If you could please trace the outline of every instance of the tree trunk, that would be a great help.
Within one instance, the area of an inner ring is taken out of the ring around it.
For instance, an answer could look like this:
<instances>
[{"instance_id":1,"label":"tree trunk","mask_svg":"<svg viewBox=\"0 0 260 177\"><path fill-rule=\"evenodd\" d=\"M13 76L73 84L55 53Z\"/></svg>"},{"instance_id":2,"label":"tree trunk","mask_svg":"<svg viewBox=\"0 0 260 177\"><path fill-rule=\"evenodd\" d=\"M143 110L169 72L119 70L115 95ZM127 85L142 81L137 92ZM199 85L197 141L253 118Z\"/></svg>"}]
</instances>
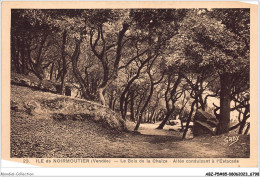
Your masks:
<instances>
[{"instance_id":1,"label":"tree trunk","mask_svg":"<svg viewBox=\"0 0 260 177\"><path fill-rule=\"evenodd\" d=\"M163 129L163 128L171 115L174 111L175 109L175 105L174 105L177 100L174 98L173 100L174 95L176 94L177 88L181 81L182 77L181 75L178 75L178 77L174 84L173 88L170 91L170 85L172 81L171 78L173 76L169 75L168 78L168 84L167 89L165 93L165 100L167 111L166 116L159 126L158 125L157 129ZM169 100L167 98L167 94L170 93L171 106L170 107Z\"/></svg>"},{"instance_id":2,"label":"tree trunk","mask_svg":"<svg viewBox=\"0 0 260 177\"><path fill-rule=\"evenodd\" d=\"M20 73L19 60L19 39L15 38L12 34L11 43L11 60L13 61L13 65L11 65L15 67L11 69L13 69L18 73Z\"/></svg>"},{"instance_id":3,"label":"tree trunk","mask_svg":"<svg viewBox=\"0 0 260 177\"><path fill-rule=\"evenodd\" d=\"M125 110L126 107L125 102L126 104L126 100L125 96L124 91L122 95L121 94L120 101L120 109L121 115L124 120L126 119L126 108ZM124 93L124 96L121 96L123 95Z\"/></svg>"},{"instance_id":4,"label":"tree trunk","mask_svg":"<svg viewBox=\"0 0 260 177\"><path fill-rule=\"evenodd\" d=\"M244 135L247 135L249 131L250 127L250 123L248 123L247 127L244 133Z\"/></svg>"},{"instance_id":5,"label":"tree trunk","mask_svg":"<svg viewBox=\"0 0 260 177\"><path fill-rule=\"evenodd\" d=\"M126 95L129 90L132 83L139 77L141 70L143 66L139 68L137 74L130 80L122 93L120 97L120 109L122 117L123 118L125 118L125 114L126 114L124 111L124 102L126 98Z\"/></svg>"},{"instance_id":6,"label":"tree trunk","mask_svg":"<svg viewBox=\"0 0 260 177\"><path fill-rule=\"evenodd\" d=\"M104 88L98 88L98 94L99 100L101 103L101 104L105 106L106 104L105 98L104 95L103 91L104 93Z\"/></svg>"},{"instance_id":7,"label":"tree trunk","mask_svg":"<svg viewBox=\"0 0 260 177\"><path fill-rule=\"evenodd\" d=\"M191 121L192 116L194 109L195 104L196 106L197 100L194 100L191 106L191 108L188 119L186 123L185 129L183 135L182 139L185 139L189 126L189 125Z\"/></svg>"},{"instance_id":8,"label":"tree trunk","mask_svg":"<svg viewBox=\"0 0 260 177\"><path fill-rule=\"evenodd\" d=\"M23 39L20 44L21 50L21 58L22 66L21 64L22 68L21 67L22 74L24 74L26 73L25 69L26 71L26 66L27 64L25 60L25 47Z\"/></svg>"},{"instance_id":9,"label":"tree trunk","mask_svg":"<svg viewBox=\"0 0 260 177\"><path fill-rule=\"evenodd\" d=\"M43 64L44 58L43 56L42 58L42 54L44 50L44 45L47 39L48 35L47 33L46 33L41 40L39 45L39 49L37 53L36 59L36 63L34 69L34 71L33 71L36 76L41 80L45 79L44 78L44 72L42 64Z\"/></svg>"},{"instance_id":10,"label":"tree trunk","mask_svg":"<svg viewBox=\"0 0 260 177\"><path fill-rule=\"evenodd\" d=\"M145 103L142 108L140 113L139 116L137 124L135 128L135 130L138 130L139 127L141 122L142 116L143 113L148 105L151 98L153 94L154 89L154 85L155 85L152 80L151 75L149 75L150 77L150 90L149 95Z\"/></svg>"},{"instance_id":11,"label":"tree trunk","mask_svg":"<svg viewBox=\"0 0 260 177\"><path fill-rule=\"evenodd\" d=\"M183 118L181 116L179 117L181 124L181 130L184 131Z\"/></svg>"},{"instance_id":12,"label":"tree trunk","mask_svg":"<svg viewBox=\"0 0 260 177\"><path fill-rule=\"evenodd\" d=\"M150 57L146 58L146 60L142 62L138 69L138 70L135 76L131 78L127 84L127 85L124 90L122 94L121 93L120 102L120 108L121 114L123 117L123 107L125 96L128 91L129 90L132 83L138 78L139 78L139 76L141 72L141 70L144 68L145 64L153 57Z\"/></svg>"},{"instance_id":13,"label":"tree trunk","mask_svg":"<svg viewBox=\"0 0 260 177\"><path fill-rule=\"evenodd\" d=\"M109 102L108 105L109 103L109 108L112 109L112 108L114 97L113 91L112 90L111 96L109 98Z\"/></svg>"},{"instance_id":14,"label":"tree trunk","mask_svg":"<svg viewBox=\"0 0 260 177\"><path fill-rule=\"evenodd\" d=\"M112 108L112 110L115 110L115 106L117 98L116 97L113 101Z\"/></svg>"},{"instance_id":15,"label":"tree trunk","mask_svg":"<svg viewBox=\"0 0 260 177\"><path fill-rule=\"evenodd\" d=\"M52 63L50 71L50 80L52 80L53 76L54 64L55 63Z\"/></svg>"},{"instance_id":16,"label":"tree trunk","mask_svg":"<svg viewBox=\"0 0 260 177\"><path fill-rule=\"evenodd\" d=\"M60 87L59 94L64 95L65 89L65 77L62 76L61 79L61 83Z\"/></svg>"},{"instance_id":17,"label":"tree trunk","mask_svg":"<svg viewBox=\"0 0 260 177\"><path fill-rule=\"evenodd\" d=\"M170 111L172 112L167 112L165 117L161 123L157 128L158 129L163 129L163 128L167 122L170 116L174 110L176 108L174 108Z\"/></svg>"},{"instance_id":18,"label":"tree trunk","mask_svg":"<svg viewBox=\"0 0 260 177\"><path fill-rule=\"evenodd\" d=\"M162 112L160 112L162 111L158 112L155 118L156 122L158 122L159 121L161 116L163 116Z\"/></svg>"},{"instance_id":19,"label":"tree trunk","mask_svg":"<svg viewBox=\"0 0 260 177\"><path fill-rule=\"evenodd\" d=\"M142 101L140 101L144 98L140 99L139 103L136 109L135 118L135 120L139 121L138 120L138 116L140 112L141 105Z\"/></svg>"},{"instance_id":20,"label":"tree trunk","mask_svg":"<svg viewBox=\"0 0 260 177\"><path fill-rule=\"evenodd\" d=\"M220 83L221 87L220 96L220 109L219 122L217 132L218 135L222 134L227 133L229 132L230 120L230 103L231 85L231 75L228 73L224 73L220 75Z\"/></svg>"},{"instance_id":21,"label":"tree trunk","mask_svg":"<svg viewBox=\"0 0 260 177\"><path fill-rule=\"evenodd\" d=\"M203 101L202 94L200 94L199 97L199 102L201 106L201 108L204 112L206 108L206 107L205 103Z\"/></svg>"},{"instance_id":22,"label":"tree trunk","mask_svg":"<svg viewBox=\"0 0 260 177\"><path fill-rule=\"evenodd\" d=\"M140 113L138 117L136 126L134 130L137 131L138 130L142 120L142 113Z\"/></svg>"},{"instance_id":23,"label":"tree trunk","mask_svg":"<svg viewBox=\"0 0 260 177\"><path fill-rule=\"evenodd\" d=\"M68 31L64 30L63 35L62 47L61 51L62 65L61 83L60 90L60 94L63 95L64 95L65 91L65 79L67 72L67 68L66 64L67 65L66 61L65 48L66 42L67 32Z\"/></svg>"},{"instance_id":24,"label":"tree trunk","mask_svg":"<svg viewBox=\"0 0 260 177\"><path fill-rule=\"evenodd\" d=\"M89 92L88 92L86 83L85 83L83 78L82 77L77 65L78 60L80 53L80 48L81 40L76 40L75 38L76 45L75 49L71 58L72 64L73 73L75 77L80 85L81 91L81 96L85 99L90 100L94 100L94 96L92 94L91 96Z\"/></svg>"},{"instance_id":25,"label":"tree trunk","mask_svg":"<svg viewBox=\"0 0 260 177\"><path fill-rule=\"evenodd\" d=\"M156 110L153 110L150 116L150 123L152 123L154 119L155 111Z\"/></svg>"},{"instance_id":26,"label":"tree trunk","mask_svg":"<svg viewBox=\"0 0 260 177\"><path fill-rule=\"evenodd\" d=\"M134 109L134 93L131 93L131 97L130 106L130 113L131 111L130 119L134 122L135 122L135 118Z\"/></svg>"},{"instance_id":27,"label":"tree trunk","mask_svg":"<svg viewBox=\"0 0 260 177\"><path fill-rule=\"evenodd\" d=\"M243 120L241 122L239 129L238 134L242 134L244 128L246 124L246 122L249 117L247 114L249 113L249 108L248 110L249 106L248 105L248 108L245 108L245 112L243 114Z\"/></svg>"},{"instance_id":28,"label":"tree trunk","mask_svg":"<svg viewBox=\"0 0 260 177\"><path fill-rule=\"evenodd\" d=\"M124 105L124 112L125 114L123 118L126 119L127 114L128 102L128 97L127 97L124 102L125 102Z\"/></svg>"}]
</instances>

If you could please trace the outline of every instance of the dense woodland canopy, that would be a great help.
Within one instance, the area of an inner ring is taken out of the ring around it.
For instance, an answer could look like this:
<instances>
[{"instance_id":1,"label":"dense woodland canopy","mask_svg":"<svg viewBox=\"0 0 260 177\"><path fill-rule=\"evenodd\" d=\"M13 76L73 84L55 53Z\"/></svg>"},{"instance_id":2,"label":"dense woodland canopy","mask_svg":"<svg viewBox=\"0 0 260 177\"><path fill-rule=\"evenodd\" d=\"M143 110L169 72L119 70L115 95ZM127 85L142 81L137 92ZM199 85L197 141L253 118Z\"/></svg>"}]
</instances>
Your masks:
<instances>
[{"instance_id":1,"label":"dense woodland canopy","mask_svg":"<svg viewBox=\"0 0 260 177\"><path fill-rule=\"evenodd\" d=\"M162 121L158 128L162 129L168 120L178 116L181 122L186 122L184 137L187 131L189 124L197 109L210 111L207 101L209 97L219 98L219 104L212 110L219 120L218 134L226 133L233 129L239 128L241 134L250 115L249 93L250 9L94 9L58 9L52 10L48 9L16 9L12 11L11 26L11 66L12 72L26 75L33 74L41 80L52 80L61 84L60 94L64 94L65 83L70 83L79 89L81 98L98 102L120 113L123 119L128 119L136 122L136 131L142 122L149 122ZM230 127L230 111L238 111L238 124ZM232 101L235 106L230 106Z\"/></svg>"}]
</instances>

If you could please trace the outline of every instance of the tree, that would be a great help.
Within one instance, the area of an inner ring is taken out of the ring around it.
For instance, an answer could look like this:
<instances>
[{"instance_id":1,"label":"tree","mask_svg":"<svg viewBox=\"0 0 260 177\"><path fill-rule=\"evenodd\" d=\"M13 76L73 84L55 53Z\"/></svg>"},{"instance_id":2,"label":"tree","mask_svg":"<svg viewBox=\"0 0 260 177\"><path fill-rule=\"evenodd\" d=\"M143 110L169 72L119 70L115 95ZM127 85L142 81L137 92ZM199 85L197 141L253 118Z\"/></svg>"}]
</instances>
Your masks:
<instances>
[{"instance_id":1,"label":"tree","mask_svg":"<svg viewBox=\"0 0 260 177\"><path fill-rule=\"evenodd\" d=\"M123 44L123 39L125 34L129 27L128 23L124 23L121 30L118 34L118 38L116 42L116 44L112 44L109 46L107 46L107 42L104 36L102 24L100 24L97 28L97 36L95 40L93 40L94 34L95 34L93 29L91 30L90 35L90 45L93 52L97 58L98 58L102 65L103 69L103 79L97 90L99 99L104 106L105 104L104 91L110 83L111 82L117 78L118 74L119 67L119 63L121 59L121 56ZM107 54L109 49L113 47L116 46L116 54L114 64L112 68L109 68L108 58ZM102 42L102 48L100 52L97 51L98 46L98 42L101 40ZM111 73L108 72L112 69Z\"/></svg>"},{"instance_id":2,"label":"tree","mask_svg":"<svg viewBox=\"0 0 260 177\"><path fill-rule=\"evenodd\" d=\"M158 125L157 129L163 129L163 128L170 117L175 110L176 107L175 104L180 97L181 97L184 92L184 90L180 87L178 86L180 85L183 78L182 72L178 71L174 73L173 71L172 73L172 68L169 68L168 72L166 72L166 77L167 79L165 83L167 85L166 88L164 95L165 102L166 108L166 114L163 120L159 126Z\"/></svg>"},{"instance_id":3,"label":"tree","mask_svg":"<svg viewBox=\"0 0 260 177\"><path fill-rule=\"evenodd\" d=\"M104 105L106 105L106 100L104 96L105 92L107 88L118 76L119 70L120 70L128 66L131 62L145 54L148 51L144 51L134 56L130 56L127 61L125 65L121 65L122 61L126 56L122 56L127 52L124 51L131 51L131 48L127 49L125 47L132 40L132 36L126 36L126 32L130 29L130 23L127 19L128 10L91 10L85 12L84 16L86 23L86 28L89 27L89 32L88 34L89 38L84 41L88 42L94 58L98 60L101 67L103 76L100 79L97 85L95 90L91 90L89 86L89 73L85 72L86 78L84 80L77 66L74 61L73 69L76 77L81 86L82 89L85 94L83 94L86 99L94 100L97 98Z\"/></svg>"},{"instance_id":4,"label":"tree","mask_svg":"<svg viewBox=\"0 0 260 177\"><path fill-rule=\"evenodd\" d=\"M151 55L149 55L142 60L141 60L138 62L137 63L141 62L139 63L141 64L137 64L138 69L136 73L128 82L126 86L121 95L120 100L120 108L122 117L124 118L126 113L125 112L123 108L125 99L126 99L126 95L130 88L132 84L135 80L139 78L140 75L142 70L149 61L153 59L156 59L158 55L159 54L155 53ZM139 50L137 46L137 51Z\"/></svg>"},{"instance_id":5,"label":"tree","mask_svg":"<svg viewBox=\"0 0 260 177\"><path fill-rule=\"evenodd\" d=\"M152 71L152 67L154 62L155 62L156 58L153 59L148 68L147 73L149 77L150 83L150 88L148 96L138 116L137 124L136 125L135 130L138 130L139 126L140 126L143 114L149 103L151 99L154 92L154 89L155 85L159 84L162 80L164 76L164 74L163 72L161 78L160 78L156 81L154 81L153 75L156 75L151 73L155 72L156 73L155 71Z\"/></svg>"},{"instance_id":6,"label":"tree","mask_svg":"<svg viewBox=\"0 0 260 177\"><path fill-rule=\"evenodd\" d=\"M53 35L52 33L55 29L50 24L49 15L42 10L31 10L12 10L12 14L11 31L12 32L11 39L11 49L12 59L14 64L14 68L18 73L25 74L32 72L41 80L44 78L44 70L48 65L45 60L49 49L52 44L52 39Z\"/></svg>"},{"instance_id":7,"label":"tree","mask_svg":"<svg viewBox=\"0 0 260 177\"><path fill-rule=\"evenodd\" d=\"M211 71L218 73L220 81L220 106L219 125L217 131L218 134L226 133L229 131L230 115L230 98L233 78L239 71L248 72L249 60L249 9L238 9L226 10L213 9L209 11L205 9L200 9L198 10L190 11L190 13L181 26L179 36L176 40L179 44L179 46L188 46L201 60L200 65L209 67L210 69L215 68ZM182 49L178 54L180 61L185 62L185 55ZM241 12L245 15L243 16L234 15ZM234 19L232 22L236 25L231 25L231 21L228 19Z\"/></svg>"}]
</instances>

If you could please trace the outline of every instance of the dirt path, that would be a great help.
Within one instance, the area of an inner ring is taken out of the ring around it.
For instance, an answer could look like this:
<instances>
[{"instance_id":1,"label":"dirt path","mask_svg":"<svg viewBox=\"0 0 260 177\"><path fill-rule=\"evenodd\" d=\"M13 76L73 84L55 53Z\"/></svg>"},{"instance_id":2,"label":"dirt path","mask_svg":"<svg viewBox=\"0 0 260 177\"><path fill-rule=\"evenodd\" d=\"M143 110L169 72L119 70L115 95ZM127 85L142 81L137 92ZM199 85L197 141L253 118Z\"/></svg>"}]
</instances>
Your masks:
<instances>
[{"instance_id":1,"label":"dirt path","mask_svg":"<svg viewBox=\"0 0 260 177\"><path fill-rule=\"evenodd\" d=\"M181 136L151 135L140 135L129 132L130 133L120 133L107 130L92 121L84 121L84 122L68 120L64 121L56 121L43 115L31 116L19 113L12 114L11 122L12 124L11 141L11 157L75 157L127 157L146 158L144 157L173 158L178 158L221 157L245 157L249 155L248 137L241 137L240 141L246 142L243 149L241 144L235 144L231 146L225 145L223 141L224 137L208 137L196 138L188 140L181 140ZM233 150L238 147L237 151Z\"/></svg>"}]
</instances>

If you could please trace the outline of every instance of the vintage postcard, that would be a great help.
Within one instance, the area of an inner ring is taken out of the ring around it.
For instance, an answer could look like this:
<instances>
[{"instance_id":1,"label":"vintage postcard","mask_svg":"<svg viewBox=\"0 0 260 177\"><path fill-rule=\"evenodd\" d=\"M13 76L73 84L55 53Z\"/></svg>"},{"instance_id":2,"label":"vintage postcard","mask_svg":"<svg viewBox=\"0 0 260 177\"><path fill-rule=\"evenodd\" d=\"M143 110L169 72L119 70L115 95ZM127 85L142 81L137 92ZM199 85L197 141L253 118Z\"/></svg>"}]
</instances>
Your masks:
<instances>
[{"instance_id":1,"label":"vintage postcard","mask_svg":"<svg viewBox=\"0 0 260 177\"><path fill-rule=\"evenodd\" d=\"M258 6L250 3L232 1L208 2L171 1L101 2L44 2L2 2L2 128L2 160L42 167L258 167L258 77L257 73L258 61Z\"/></svg>"}]
</instances>

